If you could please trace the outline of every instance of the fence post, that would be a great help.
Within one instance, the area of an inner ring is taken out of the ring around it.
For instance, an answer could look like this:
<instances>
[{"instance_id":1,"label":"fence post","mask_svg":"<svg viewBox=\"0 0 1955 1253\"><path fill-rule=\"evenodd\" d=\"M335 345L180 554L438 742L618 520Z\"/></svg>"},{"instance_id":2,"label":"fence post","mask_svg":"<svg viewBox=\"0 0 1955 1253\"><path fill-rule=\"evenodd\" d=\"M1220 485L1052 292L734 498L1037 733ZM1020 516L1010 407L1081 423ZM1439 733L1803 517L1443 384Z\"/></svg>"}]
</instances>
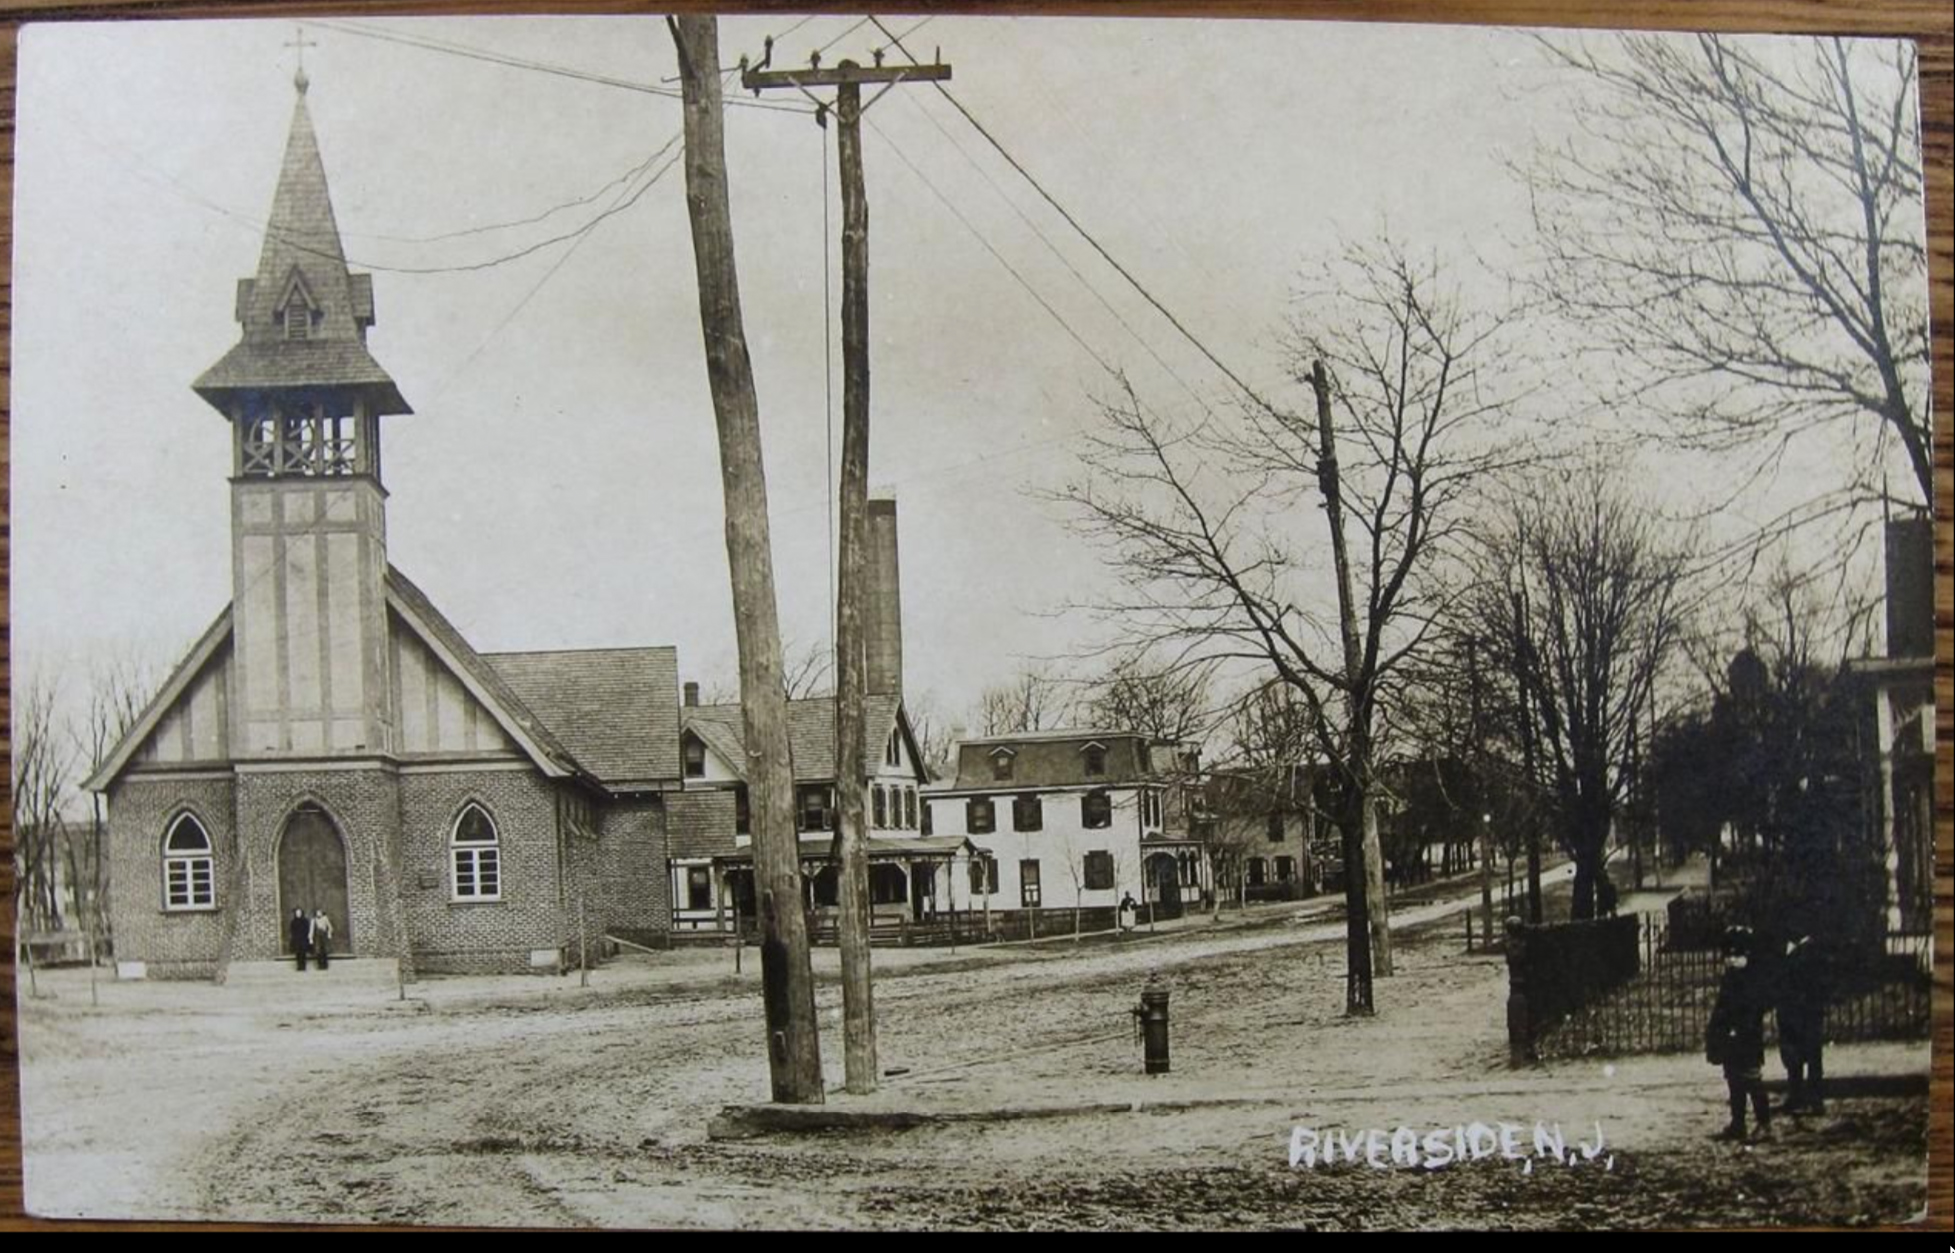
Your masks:
<instances>
[{"instance_id":1,"label":"fence post","mask_svg":"<svg viewBox=\"0 0 1955 1253\"><path fill-rule=\"evenodd\" d=\"M1505 921L1506 957L1510 986L1507 1007L1507 1020L1510 1067L1524 1066L1533 1060L1533 1034L1528 1001L1527 972L1527 938L1521 919L1509 916Z\"/></svg>"}]
</instances>

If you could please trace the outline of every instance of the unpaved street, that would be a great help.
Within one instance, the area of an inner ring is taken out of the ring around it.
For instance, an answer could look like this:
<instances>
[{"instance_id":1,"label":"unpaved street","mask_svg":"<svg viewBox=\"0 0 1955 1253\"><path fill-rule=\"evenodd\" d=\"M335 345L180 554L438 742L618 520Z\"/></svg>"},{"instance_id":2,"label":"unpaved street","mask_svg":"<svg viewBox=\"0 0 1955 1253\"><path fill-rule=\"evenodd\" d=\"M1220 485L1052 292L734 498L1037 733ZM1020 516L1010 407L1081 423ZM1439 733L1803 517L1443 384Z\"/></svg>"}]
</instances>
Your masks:
<instances>
[{"instance_id":1,"label":"unpaved street","mask_svg":"<svg viewBox=\"0 0 1955 1253\"><path fill-rule=\"evenodd\" d=\"M1647 1058L1509 1071L1501 1025L1505 980L1499 960L1461 954L1453 905L1403 911L1398 975L1380 982L1375 1020L1343 1019L1340 927L1320 910L1273 909L1153 938L888 957L877 982L882 1066L906 1069L865 1105L964 1110L1090 1102L1143 1103L1140 1111L715 1143L704 1128L722 1105L765 1099L765 1069L751 951L739 978L722 952L617 962L581 990L574 979L443 980L403 1005L374 993L324 1005L221 988L118 985L91 1011L84 982L57 985L58 999L22 1004L30 1201L41 1213L543 1225L1067 1228L1582 1226L1901 1219L1921 1204L1924 1102L1896 1098L1838 1101L1830 1115L1754 1148L1709 1143L1722 1118L1720 1080L1698 1058ZM1292 1128L1432 1127L1543 1120L1606 1143L1607 1153L1557 1170L1490 1158L1438 1170L1289 1165ZM1173 991L1174 1073L1144 1080L1127 1012L1152 969ZM1925 1045L1844 1049L1832 1072L1926 1067ZM840 1105L839 990L825 980L821 997L834 1100Z\"/></svg>"}]
</instances>

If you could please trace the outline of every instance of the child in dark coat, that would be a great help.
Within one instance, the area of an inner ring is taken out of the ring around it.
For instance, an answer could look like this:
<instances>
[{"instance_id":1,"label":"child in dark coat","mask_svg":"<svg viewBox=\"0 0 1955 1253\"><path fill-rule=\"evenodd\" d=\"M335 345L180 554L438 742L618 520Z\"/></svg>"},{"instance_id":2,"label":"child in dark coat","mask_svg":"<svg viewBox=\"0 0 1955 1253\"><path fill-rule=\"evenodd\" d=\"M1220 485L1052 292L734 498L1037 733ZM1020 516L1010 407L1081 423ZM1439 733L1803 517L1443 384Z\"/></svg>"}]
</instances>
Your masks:
<instances>
[{"instance_id":1,"label":"child in dark coat","mask_svg":"<svg viewBox=\"0 0 1955 1253\"><path fill-rule=\"evenodd\" d=\"M1728 1088L1730 1122L1718 1138L1738 1140L1746 1136L1746 1106L1749 1101L1759 1136L1769 1132L1769 1108L1762 1078L1764 1055L1763 1019L1770 1006L1770 992L1753 960L1752 934L1742 927L1726 933L1726 964L1707 1031L1706 1057L1713 1064L1722 1065Z\"/></svg>"}]
</instances>

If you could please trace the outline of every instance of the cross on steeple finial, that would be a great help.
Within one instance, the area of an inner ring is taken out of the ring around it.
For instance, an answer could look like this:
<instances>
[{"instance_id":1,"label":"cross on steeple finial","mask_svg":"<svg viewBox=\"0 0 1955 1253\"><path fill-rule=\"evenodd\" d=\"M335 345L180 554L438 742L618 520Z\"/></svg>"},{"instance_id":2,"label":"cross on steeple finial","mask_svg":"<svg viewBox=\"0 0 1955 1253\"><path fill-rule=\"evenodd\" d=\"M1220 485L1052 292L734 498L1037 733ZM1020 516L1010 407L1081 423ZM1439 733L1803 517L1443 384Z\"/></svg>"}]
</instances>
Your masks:
<instances>
[{"instance_id":1,"label":"cross on steeple finial","mask_svg":"<svg viewBox=\"0 0 1955 1253\"><path fill-rule=\"evenodd\" d=\"M283 46L297 49L297 66L294 78L295 89L303 95L309 87L309 79L304 70L303 57L305 48L318 46L317 42L306 39L303 27L299 27L294 40L288 42Z\"/></svg>"}]
</instances>

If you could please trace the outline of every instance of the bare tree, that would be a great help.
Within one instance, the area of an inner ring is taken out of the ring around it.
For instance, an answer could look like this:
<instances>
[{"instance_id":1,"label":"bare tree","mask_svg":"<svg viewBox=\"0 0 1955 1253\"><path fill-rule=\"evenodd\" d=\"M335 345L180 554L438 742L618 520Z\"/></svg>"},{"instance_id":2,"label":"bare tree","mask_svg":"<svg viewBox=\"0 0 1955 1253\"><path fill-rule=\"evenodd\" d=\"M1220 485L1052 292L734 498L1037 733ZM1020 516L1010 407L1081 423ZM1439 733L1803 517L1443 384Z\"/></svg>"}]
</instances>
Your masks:
<instances>
[{"instance_id":1,"label":"bare tree","mask_svg":"<svg viewBox=\"0 0 1955 1253\"><path fill-rule=\"evenodd\" d=\"M1436 610L1431 570L1456 539L1471 492L1511 459L1486 426L1507 411L1506 391L1481 370L1499 325L1467 311L1431 262L1419 263L1389 244L1356 250L1315 277L1288 329L1292 373L1311 382L1319 411L1309 416L1266 407L1250 410L1238 426L1216 417L1180 425L1151 410L1126 388L1101 405L1103 424L1085 455L1087 474L1062 492L1082 533L1101 544L1129 590L1106 609L1129 645L1214 661L1247 660L1267 669L1298 699L1317 753L1337 782L1336 823L1346 838L1349 865L1363 866L1377 732L1399 670L1421 647ZM1351 873L1348 1010L1370 1013L1372 950L1385 948L1384 927L1369 928L1366 876ZM1342 511L1328 511L1334 550L1353 549L1338 565L1340 613L1328 617L1308 607L1326 601L1322 569L1305 558L1323 544L1312 504L1340 499Z\"/></svg>"},{"instance_id":2,"label":"bare tree","mask_svg":"<svg viewBox=\"0 0 1955 1253\"><path fill-rule=\"evenodd\" d=\"M1140 653L1118 657L1099 678L1090 681L1082 697L1087 719L1095 726L1139 733L1157 740L1179 743L1200 739L1214 719L1209 696L1214 663L1181 664L1157 662Z\"/></svg>"},{"instance_id":3,"label":"bare tree","mask_svg":"<svg viewBox=\"0 0 1955 1253\"><path fill-rule=\"evenodd\" d=\"M1639 719L1682 636L1685 552L1667 541L1649 510L1627 498L1604 470L1600 469L1515 494L1500 525L1492 528L1471 606L1480 638L1513 684L1525 753L1552 799L1560 837L1575 862L1573 917L1592 918L1611 824L1630 780Z\"/></svg>"},{"instance_id":4,"label":"bare tree","mask_svg":"<svg viewBox=\"0 0 1955 1253\"><path fill-rule=\"evenodd\" d=\"M58 929L62 921L61 852L66 836L62 807L72 785L75 753L68 736L61 734L57 719L58 695L54 683L37 677L18 690L12 712L12 813L14 829L14 917L22 935Z\"/></svg>"},{"instance_id":5,"label":"bare tree","mask_svg":"<svg viewBox=\"0 0 1955 1253\"><path fill-rule=\"evenodd\" d=\"M955 743L952 726L942 713L941 707L933 695L925 694L904 697L904 705L924 770L932 781L949 777L954 771L955 764L953 758Z\"/></svg>"},{"instance_id":6,"label":"bare tree","mask_svg":"<svg viewBox=\"0 0 1955 1253\"><path fill-rule=\"evenodd\" d=\"M789 644L785 650L784 680L789 700L805 700L829 695L832 691L833 653L825 644L818 641L807 645Z\"/></svg>"},{"instance_id":7,"label":"bare tree","mask_svg":"<svg viewBox=\"0 0 1955 1253\"><path fill-rule=\"evenodd\" d=\"M89 702L86 714L73 739L80 759L92 772L99 770L143 711L156 686L156 670L136 652L129 651L103 661L92 669L89 679ZM111 938L107 907L111 861L107 845L107 818L101 793L90 793L89 825L80 838L68 840L67 865L76 903L90 932L91 952L100 952Z\"/></svg>"},{"instance_id":8,"label":"bare tree","mask_svg":"<svg viewBox=\"0 0 1955 1253\"><path fill-rule=\"evenodd\" d=\"M1850 427L1863 454L1844 480L1778 520L1779 530L1882 497L1888 453L1897 442L1916 478L1917 502L1932 505L1926 264L1916 49L1911 42L1819 38L1766 44L1702 36L1624 35L1602 40L1543 40L1555 62L1605 90L1583 92L1570 108L1576 140L1541 150L1526 168L1543 248L1542 289L1560 311L1589 328L1621 374L1624 397L1669 420L1674 434L1695 448L1739 452L1755 475L1770 472L1798 436Z\"/></svg>"},{"instance_id":9,"label":"bare tree","mask_svg":"<svg viewBox=\"0 0 1955 1253\"><path fill-rule=\"evenodd\" d=\"M1040 669L1029 667L1007 682L986 689L972 713L972 720L981 735L993 736L1052 729L1063 725L1069 716L1071 701L1064 682Z\"/></svg>"}]
</instances>

